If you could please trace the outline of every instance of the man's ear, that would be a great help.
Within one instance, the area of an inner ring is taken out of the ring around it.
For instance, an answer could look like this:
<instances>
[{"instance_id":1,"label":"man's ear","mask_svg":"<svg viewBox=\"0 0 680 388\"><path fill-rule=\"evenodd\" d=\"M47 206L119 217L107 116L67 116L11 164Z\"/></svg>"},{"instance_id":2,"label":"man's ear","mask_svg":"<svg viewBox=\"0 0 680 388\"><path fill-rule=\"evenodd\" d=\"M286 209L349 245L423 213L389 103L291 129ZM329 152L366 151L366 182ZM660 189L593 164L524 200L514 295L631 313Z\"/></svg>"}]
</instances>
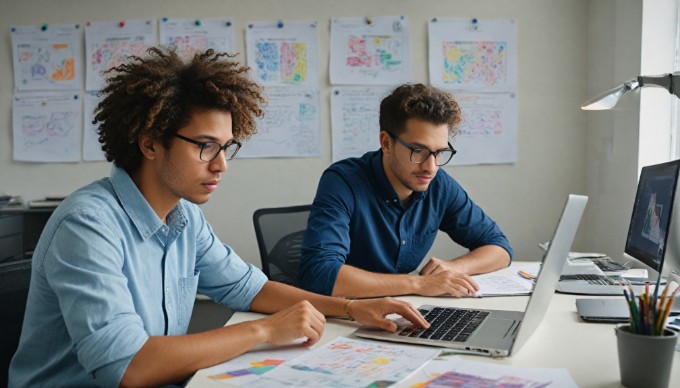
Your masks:
<instances>
[{"instance_id":1,"label":"man's ear","mask_svg":"<svg viewBox=\"0 0 680 388\"><path fill-rule=\"evenodd\" d=\"M392 140L389 134L385 131L380 131L379 136L380 145L383 152L384 153L389 153L391 149L392 144Z\"/></svg>"},{"instance_id":2,"label":"man's ear","mask_svg":"<svg viewBox=\"0 0 680 388\"><path fill-rule=\"evenodd\" d=\"M139 136L138 141L139 146L140 150L144 157L150 160L155 160L158 156L159 147L160 147L159 143L153 139L148 135L144 134Z\"/></svg>"}]
</instances>

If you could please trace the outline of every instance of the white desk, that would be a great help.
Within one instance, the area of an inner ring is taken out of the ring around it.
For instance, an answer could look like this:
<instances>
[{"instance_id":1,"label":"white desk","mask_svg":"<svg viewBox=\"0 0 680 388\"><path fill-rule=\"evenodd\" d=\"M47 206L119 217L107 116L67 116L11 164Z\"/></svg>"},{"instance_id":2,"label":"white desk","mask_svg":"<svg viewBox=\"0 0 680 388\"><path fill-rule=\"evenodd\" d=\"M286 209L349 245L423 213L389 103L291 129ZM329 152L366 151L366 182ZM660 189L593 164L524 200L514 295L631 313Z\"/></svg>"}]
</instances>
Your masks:
<instances>
[{"instance_id":1,"label":"white desk","mask_svg":"<svg viewBox=\"0 0 680 388\"><path fill-rule=\"evenodd\" d=\"M580 387L621 387L614 324L586 323L580 321L576 313L575 300L588 296L555 294L549 309L540 325L521 349L510 357L498 359L480 356L460 356L471 360L525 367L537 367L566 368ZM492 297L476 299L433 298L409 296L400 299L407 300L415 306L430 304L464 307L517 310L524 311L528 296L500 297ZM322 338L316 346L320 346L339 336L355 338L352 333L358 326L355 322L333 319L329 319ZM226 387L221 383L212 381L199 371L186 387ZM680 386L680 356L676 352L669 386ZM227 324L231 324L260 318L262 314L250 313L236 313Z\"/></svg>"}]
</instances>

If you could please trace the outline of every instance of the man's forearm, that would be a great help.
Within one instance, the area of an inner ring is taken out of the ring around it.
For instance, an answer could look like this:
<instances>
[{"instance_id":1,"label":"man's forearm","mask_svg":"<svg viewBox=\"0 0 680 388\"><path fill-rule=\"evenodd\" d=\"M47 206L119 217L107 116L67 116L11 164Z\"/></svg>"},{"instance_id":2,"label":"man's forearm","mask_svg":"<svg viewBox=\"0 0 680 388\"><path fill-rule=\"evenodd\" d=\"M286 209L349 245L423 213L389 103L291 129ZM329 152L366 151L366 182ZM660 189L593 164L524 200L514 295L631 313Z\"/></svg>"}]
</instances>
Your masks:
<instances>
[{"instance_id":1,"label":"man's forearm","mask_svg":"<svg viewBox=\"0 0 680 388\"><path fill-rule=\"evenodd\" d=\"M456 259L451 261L451 269L470 275L474 275L491 272L508 266L510 263L510 257L507 251L501 247L494 245L486 245L477 248L462 256Z\"/></svg>"},{"instance_id":2,"label":"man's forearm","mask_svg":"<svg viewBox=\"0 0 680 388\"><path fill-rule=\"evenodd\" d=\"M142 386L163 385L183 380L199 369L214 365L242 354L264 341L263 332L259 321L250 321L195 334L175 336L160 336L150 337L138 352L128 366L121 382L121 386ZM168 369L168 364L173 367Z\"/></svg>"},{"instance_id":3,"label":"man's forearm","mask_svg":"<svg viewBox=\"0 0 680 388\"><path fill-rule=\"evenodd\" d=\"M333 296L340 296L364 298L372 297L391 296L417 294L418 276L407 274L386 274L369 272L349 265L343 265L339 270L336 282L333 289Z\"/></svg>"},{"instance_id":4,"label":"man's forearm","mask_svg":"<svg viewBox=\"0 0 680 388\"><path fill-rule=\"evenodd\" d=\"M318 310L324 315L330 317L337 316L335 317L344 316L344 300L314 293L273 281L268 281L256 296L251 305L251 311L270 314L275 313L302 300L307 300Z\"/></svg>"}]
</instances>

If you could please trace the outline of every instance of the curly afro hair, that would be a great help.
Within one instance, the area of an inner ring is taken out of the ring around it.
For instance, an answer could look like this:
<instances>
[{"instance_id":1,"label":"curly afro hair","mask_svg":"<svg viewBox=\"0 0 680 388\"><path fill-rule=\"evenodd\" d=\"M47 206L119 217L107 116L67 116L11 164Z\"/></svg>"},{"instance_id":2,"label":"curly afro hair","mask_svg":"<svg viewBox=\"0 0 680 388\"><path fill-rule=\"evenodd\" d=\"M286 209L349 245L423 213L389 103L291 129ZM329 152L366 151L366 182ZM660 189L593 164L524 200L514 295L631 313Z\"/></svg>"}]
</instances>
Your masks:
<instances>
[{"instance_id":1,"label":"curly afro hair","mask_svg":"<svg viewBox=\"0 0 680 388\"><path fill-rule=\"evenodd\" d=\"M461 122L461 109L451 94L431 86L420 84L403 84L394 89L391 94L383 99L380 105L379 123L381 131L385 131L397 136L405 130L406 120L414 118L439 125L448 124L449 134L453 137L457 132L456 126Z\"/></svg>"},{"instance_id":2,"label":"curly afro hair","mask_svg":"<svg viewBox=\"0 0 680 388\"><path fill-rule=\"evenodd\" d=\"M138 144L139 135L146 134L161 141L168 148L170 140L179 129L188 124L194 109L216 109L231 113L233 122L233 135L236 140L246 140L256 133L255 118L263 116L264 99L262 88L248 77L248 69L231 59L236 56L211 50L197 53L191 59L184 60L171 48L148 48L146 57L130 56L129 62L111 69L104 88L99 92L103 98L96 108L93 124L98 124L99 141L108 160L129 172L137 170L141 164L142 156Z\"/></svg>"}]
</instances>

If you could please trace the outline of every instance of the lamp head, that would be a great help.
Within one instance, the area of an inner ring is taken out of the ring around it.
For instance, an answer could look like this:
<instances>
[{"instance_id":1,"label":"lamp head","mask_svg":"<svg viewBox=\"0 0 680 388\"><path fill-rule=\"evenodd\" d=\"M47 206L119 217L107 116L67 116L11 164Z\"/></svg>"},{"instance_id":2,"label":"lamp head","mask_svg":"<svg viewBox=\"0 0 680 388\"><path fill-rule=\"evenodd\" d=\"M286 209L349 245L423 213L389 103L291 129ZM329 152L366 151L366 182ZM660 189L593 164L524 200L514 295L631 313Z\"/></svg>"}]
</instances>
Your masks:
<instances>
[{"instance_id":1,"label":"lamp head","mask_svg":"<svg viewBox=\"0 0 680 388\"><path fill-rule=\"evenodd\" d=\"M659 87L665 89L670 93L680 98L680 72L676 72L671 74L666 74L651 76L639 76L624 83L584 103L581 107L582 110L601 110L612 109L625 94L631 91L644 87Z\"/></svg>"},{"instance_id":2,"label":"lamp head","mask_svg":"<svg viewBox=\"0 0 680 388\"><path fill-rule=\"evenodd\" d=\"M631 91L638 89L640 85L637 79L631 79L622 84L603 93L585 102L581 107L582 110L605 110L612 109L625 94Z\"/></svg>"}]
</instances>

